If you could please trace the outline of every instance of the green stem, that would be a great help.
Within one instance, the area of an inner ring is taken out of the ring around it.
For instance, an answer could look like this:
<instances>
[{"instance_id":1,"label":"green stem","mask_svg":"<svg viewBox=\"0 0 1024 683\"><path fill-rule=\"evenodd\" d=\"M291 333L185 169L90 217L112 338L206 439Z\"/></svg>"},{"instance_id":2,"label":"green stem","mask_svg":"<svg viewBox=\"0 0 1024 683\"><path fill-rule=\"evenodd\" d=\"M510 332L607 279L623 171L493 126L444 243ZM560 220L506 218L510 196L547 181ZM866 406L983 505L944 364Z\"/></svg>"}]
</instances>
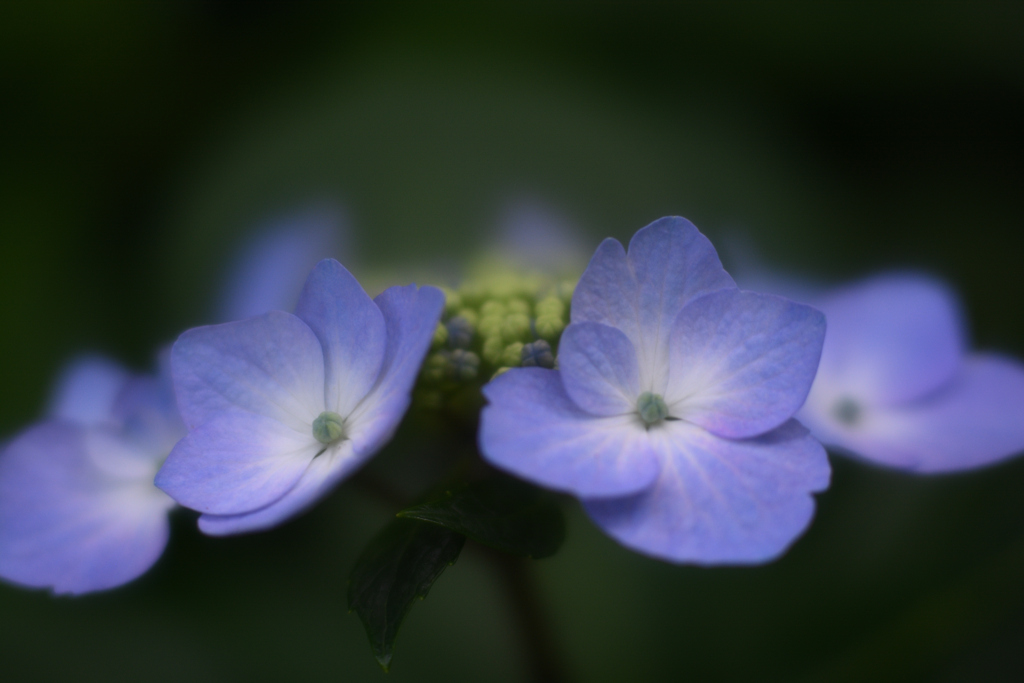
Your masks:
<instances>
[{"instance_id":1,"label":"green stem","mask_svg":"<svg viewBox=\"0 0 1024 683\"><path fill-rule=\"evenodd\" d=\"M529 680L535 683L561 683L570 680L560 656L548 621L545 616L536 581L529 565L532 561L501 553L482 546L473 546L479 549L500 579L507 597L507 602L526 657L529 673Z\"/></svg>"}]
</instances>

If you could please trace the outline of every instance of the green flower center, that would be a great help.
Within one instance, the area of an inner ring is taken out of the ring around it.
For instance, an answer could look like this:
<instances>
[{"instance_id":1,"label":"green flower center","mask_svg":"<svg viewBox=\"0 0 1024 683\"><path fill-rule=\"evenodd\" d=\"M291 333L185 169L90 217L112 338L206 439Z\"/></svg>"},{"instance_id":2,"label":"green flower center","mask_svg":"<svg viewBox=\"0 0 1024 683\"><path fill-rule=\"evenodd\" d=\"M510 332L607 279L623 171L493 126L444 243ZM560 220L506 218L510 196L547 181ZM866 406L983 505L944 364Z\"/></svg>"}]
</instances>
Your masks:
<instances>
[{"instance_id":1,"label":"green flower center","mask_svg":"<svg viewBox=\"0 0 1024 683\"><path fill-rule=\"evenodd\" d=\"M861 406L854 400L848 397L843 397L836 402L832 409L833 416L841 423L848 426L855 426L860 420L862 412Z\"/></svg>"},{"instance_id":2,"label":"green flower center","mask_svg":"<svg viewBox=\"0 0 1024 683\"><path fill-rule=\"evenodd\" d=\"M346 437L346 430L345 419L335 412L323 411L314 421L312 427L313 436L320 442L326 445L333 443Z\"/></svg>"},{"instance_id":3,"label":"green flower center","mask_svg":"<svg viewBox=\"0 0 1024 683\"><path fill-rule=\"evenodd\" d=\"M669 416L668 408L662 396L651 392L645 392L639 398L637 402L637 410L644 423L649 426L665 419Z\"/></svg>"}]
</instances>

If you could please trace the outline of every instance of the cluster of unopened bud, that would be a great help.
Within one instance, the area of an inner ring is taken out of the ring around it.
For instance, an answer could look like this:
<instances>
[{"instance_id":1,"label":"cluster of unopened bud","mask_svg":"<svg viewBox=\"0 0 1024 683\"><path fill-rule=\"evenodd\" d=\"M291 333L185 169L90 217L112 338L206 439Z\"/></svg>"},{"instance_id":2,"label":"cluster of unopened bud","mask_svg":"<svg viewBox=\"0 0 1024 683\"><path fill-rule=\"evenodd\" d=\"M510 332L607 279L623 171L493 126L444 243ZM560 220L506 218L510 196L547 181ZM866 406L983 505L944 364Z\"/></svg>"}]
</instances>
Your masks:
<instances>
[{"instance_id":1,"label":"cluster of unopened bud","mask_svg":"<svg viewBox=\"0 0 1024 683\"><path fill-rule=\"evenodd\" d=\"M420 403L432 407L441 407L449 397L469 387L478 395L480 386L510 368L520 366L555 367L558 341L569 319L569 309L574 283L556 281L536 273L518 273L496 267L492 272L469 279L456 289L442 288L446 296L445 311L433 337L432 349L424 364L417 396Z\"/></svg>"}]
</instances>

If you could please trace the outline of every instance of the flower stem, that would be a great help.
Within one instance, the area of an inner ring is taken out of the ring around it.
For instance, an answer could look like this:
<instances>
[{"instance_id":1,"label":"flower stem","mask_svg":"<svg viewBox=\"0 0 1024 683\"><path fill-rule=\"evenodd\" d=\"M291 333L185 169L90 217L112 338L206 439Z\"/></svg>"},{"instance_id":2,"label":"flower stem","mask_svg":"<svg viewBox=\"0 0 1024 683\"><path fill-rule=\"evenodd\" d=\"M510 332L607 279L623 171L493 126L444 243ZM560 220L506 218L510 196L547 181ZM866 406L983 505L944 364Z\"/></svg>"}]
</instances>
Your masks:
<instances>
[{"instance_id":1,"label":"flower stem","mask_svg":"<svg viewBox=\"0 0 1024 683\"><path fill-rule=\"evenodd\" d=\"M501 553L482 546L474 546L480 550L501 581L527 663L529 672L529 680L535 683L563 683L569 679L557 647L548 621L545 616L536 581L529 565L532 561Z\"/></svg>"}]
</instances>

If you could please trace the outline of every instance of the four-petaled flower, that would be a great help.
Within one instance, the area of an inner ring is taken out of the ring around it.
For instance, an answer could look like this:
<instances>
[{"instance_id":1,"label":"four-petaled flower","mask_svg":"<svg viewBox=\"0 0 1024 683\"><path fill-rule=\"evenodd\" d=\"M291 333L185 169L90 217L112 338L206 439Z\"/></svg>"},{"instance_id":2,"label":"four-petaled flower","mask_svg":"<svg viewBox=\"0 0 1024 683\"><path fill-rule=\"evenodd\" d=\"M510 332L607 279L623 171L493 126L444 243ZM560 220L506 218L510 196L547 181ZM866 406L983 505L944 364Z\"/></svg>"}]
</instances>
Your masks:
<instances>
[{"instance_id":1,"label":"four-petaled flower","mask_svg":"<svg viewBox=\"0 0 1024 683\"><path fill-rule=\"evenodd\" d=\"M156 478L156 484L180 503L203 513L198 524L206 534L221 535L270 528L310 506L387 443L409 405L411 389L445 303L441 291L431 287L392 287L372 300L347 270L329 258L316 265L302 291L294 315L278 311L241 321L192 329L182 334L172 349L172 371L181 414L190 432L173 450Z\"/></svg>"},{"instance_id":2,"label":"four-petaled flower","mask_svg":"<svg viewBox=\"0 0 1024 683\"><path fill-rule=\"evenodd\" d=\"M1019 361L991 353L965 353L965 326L955 298L945 285L924 275L894 273L875 276L810 300L828 317L828 329L818 373L807 401L798 416L822 442L878 463L919 472L952 471L982 466L1024 450L1024 368Z\"/></svg>"},{"instance_id":3,"label":"four-petaled flower","mask_svg":"<svg viewBox=\"0 0 1024 683\"><path fill-rule=\"evenodd\" d=\"M80 594L119 586L140 576L158 560L166 545L169 533L168 512L175 502L153 485L153 478L161 462L185 431L176 409L169 377L133 376L109 360L88 357L73 364L60 383L48 419L23 431L0 453L0 577L31 587L49 587L56 593Z\"/></svg>"},{"instance_id":4,"label":"four-petaled flower","mask_svg":"<svg viewBox=\"0 0 1024 683\"><path fill-rule=\"evenodd\" d=\"M704 563L761 562L777 556L803 531L814 513L813 493L828 486L830 471L824 450L793 417L807 396L817 367L825 329L824 316L815 309L779 297L740 291L722 266L712 245L688 220L674 217L661 219L639 231L630 242L628 255L620 243L610 238L600 245L574 291L570 323L560 341L558 370L515 368L499 376L483 389L490 403L482 412L480 438L481 451L490 462L525 479L579 496L592 519L618 542L641 552L671 561Z\"/></svg>"}]
</instances>

